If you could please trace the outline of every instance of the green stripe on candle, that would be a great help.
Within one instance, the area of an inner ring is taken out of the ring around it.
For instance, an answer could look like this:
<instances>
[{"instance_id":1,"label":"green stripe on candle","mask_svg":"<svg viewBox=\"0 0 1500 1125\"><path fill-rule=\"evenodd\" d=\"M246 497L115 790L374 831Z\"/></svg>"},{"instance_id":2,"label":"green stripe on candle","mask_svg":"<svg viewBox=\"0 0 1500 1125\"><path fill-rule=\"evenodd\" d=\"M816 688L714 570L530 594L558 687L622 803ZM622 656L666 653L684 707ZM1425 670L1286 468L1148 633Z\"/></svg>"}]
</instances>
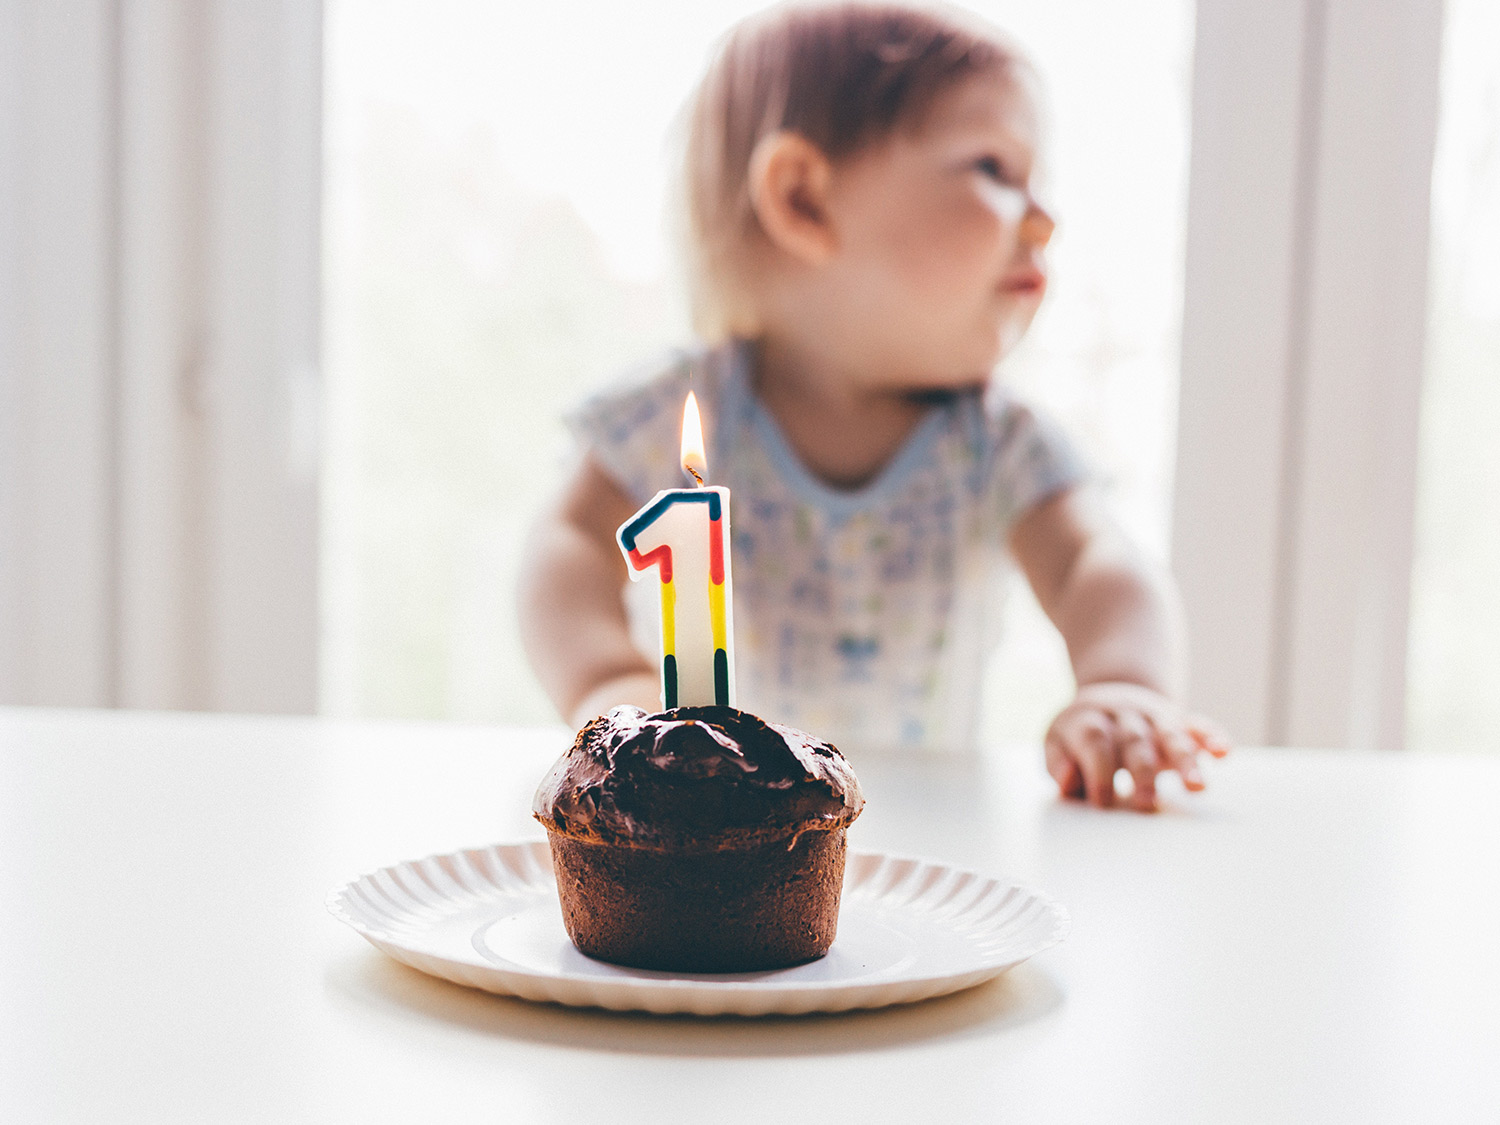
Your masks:
<instances>
[{"instance_id":1,"label":"green stripe on candle","mask_svg":"<svg viewBox=\"0 0 1500 1125\"><path fill-rule=\"evenodd\" d=\"M729 683L726 651L721 648L716 648L714 656L714 666L715 700L717 705L726 707L730 706L729 695Z\"/></svg>"},{"instance_id":2,"label":"green stripe on candle","mask_svg":"<svg viewBox=\"0 0 1500 1125\"><path fill-rule=\"evenodd\" d=\"M670 710L678 707L678 688L676 659L674 655L668 654L663 657L663 695L665 709Z\"/></svg>"}]
</instances>

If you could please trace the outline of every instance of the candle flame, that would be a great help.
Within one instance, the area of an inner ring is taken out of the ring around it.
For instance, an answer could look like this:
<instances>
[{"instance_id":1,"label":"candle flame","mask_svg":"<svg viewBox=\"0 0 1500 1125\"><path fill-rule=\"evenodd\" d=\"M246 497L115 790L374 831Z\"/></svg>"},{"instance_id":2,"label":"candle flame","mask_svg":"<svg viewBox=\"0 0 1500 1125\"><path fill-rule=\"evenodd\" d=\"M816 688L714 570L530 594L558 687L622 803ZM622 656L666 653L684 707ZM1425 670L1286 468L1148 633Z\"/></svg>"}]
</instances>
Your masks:
<instances>
[{"instance_id":1,"label":"candle flame","mask_svg":"<svg viewBox=\"0 0 1500 1125\"><path fill-rule=\"evenodd\" d=\"M691 476L697 486L702 486L707 473L706 459L700 414L695 394L689 390L684 409L681 446L681 465L685 473Z\"/></svg>"}]
</instances>

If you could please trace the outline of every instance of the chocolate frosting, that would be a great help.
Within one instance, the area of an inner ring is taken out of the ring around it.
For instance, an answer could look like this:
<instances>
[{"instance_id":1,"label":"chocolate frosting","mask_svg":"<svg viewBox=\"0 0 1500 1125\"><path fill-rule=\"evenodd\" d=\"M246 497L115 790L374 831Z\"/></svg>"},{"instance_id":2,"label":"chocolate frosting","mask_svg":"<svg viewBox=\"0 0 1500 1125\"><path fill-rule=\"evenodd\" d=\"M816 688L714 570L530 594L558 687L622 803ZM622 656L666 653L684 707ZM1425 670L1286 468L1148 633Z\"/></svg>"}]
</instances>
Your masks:
<instances>
[{"instance_id":1,"label":"chocolate frosting","mask_svg":"<svg viewBox=\"0 0 1500 1125\"><path fill-rule=\"evenodd\" d=\"M791 843L805 831L845 827L858 816L865 802L849 762L832 746L795 729L767 722L746 712L724 707L685 707L653 714L624 705L587 724L537 788L532 814L550 829L578 839L664 850L705 851L751 847L784 837Z\"/></svg>"}]
</instances>

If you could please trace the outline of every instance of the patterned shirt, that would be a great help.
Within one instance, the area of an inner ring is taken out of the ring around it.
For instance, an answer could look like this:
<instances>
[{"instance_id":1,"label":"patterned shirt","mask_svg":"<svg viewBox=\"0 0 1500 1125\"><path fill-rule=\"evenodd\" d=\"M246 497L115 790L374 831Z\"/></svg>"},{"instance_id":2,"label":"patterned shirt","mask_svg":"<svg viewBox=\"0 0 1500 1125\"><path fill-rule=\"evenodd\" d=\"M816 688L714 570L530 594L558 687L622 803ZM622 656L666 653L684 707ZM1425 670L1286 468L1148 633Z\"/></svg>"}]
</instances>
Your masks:
<instances>
[{"instance_id":1,"label":"patterned shirt","mask_svg":"<svg viewBox=\"0 0 1500 1125\"><path fill-rule=\"evenodd\" d=\"M752 347L740 341L704 352L679 353L588 401L567 419L575 438L638 504L684 483L678 460L682 407L689 388L697 393L704 420L710 483L730 487L737 705L851 749L967 750L974 742L983 665L998 638L1008 528L1027 509L1084 478L1083 466L1059 431L998 388L958 393L930 408L890 463L867 485L849 491L825 484L802 464L752 388ZM656 583L631 583L632 632L645 652L656 651Z\"/></svg>"}]
</instances>

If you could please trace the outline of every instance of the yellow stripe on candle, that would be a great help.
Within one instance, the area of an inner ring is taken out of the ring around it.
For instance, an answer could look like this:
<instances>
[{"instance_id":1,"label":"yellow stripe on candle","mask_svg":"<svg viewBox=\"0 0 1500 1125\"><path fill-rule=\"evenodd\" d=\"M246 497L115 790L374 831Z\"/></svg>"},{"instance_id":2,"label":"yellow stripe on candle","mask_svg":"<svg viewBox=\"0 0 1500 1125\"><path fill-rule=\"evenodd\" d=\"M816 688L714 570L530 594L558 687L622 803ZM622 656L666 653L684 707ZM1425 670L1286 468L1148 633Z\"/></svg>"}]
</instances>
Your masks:
<instances>
[{"instance_id":1,"label":"yellow stripe on candle","mask_svg":"<svg viewBox=\"0 0 1500 1125\"><path fill-rule=\"evenodd\" d=\"M726 620L724 590L724 584L709 582L709 593L710 619L714 649L727 649L726 638Z\"/></svg>"},{"instance_id":2,"label":"yellow stripe on candle","mask_svg":"<svg viewBox=\"0 0 1500 1125\"><path fill-rule=\"evenodd\" d=\"M661 583L661 639L663 656L675 656L675 583L671 581Z\"/></svg>"}]
</instances>

